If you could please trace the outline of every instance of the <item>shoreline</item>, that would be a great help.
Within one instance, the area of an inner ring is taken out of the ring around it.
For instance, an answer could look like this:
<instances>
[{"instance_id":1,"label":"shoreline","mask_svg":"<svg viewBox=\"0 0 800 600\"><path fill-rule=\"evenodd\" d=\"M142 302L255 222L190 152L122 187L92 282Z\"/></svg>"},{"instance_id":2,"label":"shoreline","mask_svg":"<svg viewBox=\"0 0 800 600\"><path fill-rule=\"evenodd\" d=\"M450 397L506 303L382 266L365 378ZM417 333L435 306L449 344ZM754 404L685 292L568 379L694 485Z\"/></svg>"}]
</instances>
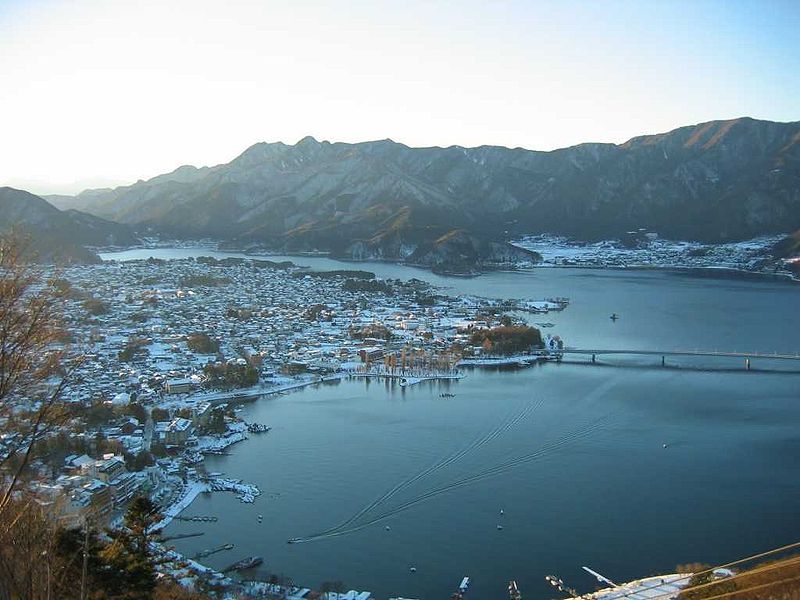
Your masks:
<instances>
[{"instance_id":1,"label":"shoreline","mask_svg":"<svg viewBox=\"0 0 800 600\"><path fill-rule=\"evenodd\" d=\"M162 529L166 527L187 508L191 505L196 498L202 493L210 489L209 485L205 483L197 481L193 481L188 483L180 499L161 511L162 516L162 520L152 526L153 530Z\"/></svg>"},{"instance_id":2,"label":"shoreline","mask_svg":"<svg viewBox=\"0 0 800 600\"><path fill-rule=\"evenodd\" d=\"M513 366L527 367L543 362L547 362L549 358L543 355L520 354L503 357L477 358L469 358L463 359L457 364L461 367L480 368L488 367Z\"/></svg>"},{"instance_id":3,"label":"shoreline","mask_svg":"<svg viewBox=\"0 0 800 600\"><path fill-rule=\"evenodd\" d=\"M235 391L225 392L226 397L219 396L211 400L204 400L201 394L200 401L210 401L222 403L240 400L251 399L255 401L262 396L267 396L300 389L311 385L343 379L346 375L337 373L320 379L275 386L265 390L254 391L250 388L239 389ZM213 484L193 480L178 500L164 508L161 513L165 518L153 527L162 528L166 527L177 517L192 504L199 494L205 491L219 491L213 489ZM245 441L249 438L244 431L228 430L224 436L210 436L214 441L204 445L196 450L203 455L203 461L207 453L217 453L239 442ZM196 398L191 396L183 401Z\"/></svg>"},{"instance_id":4,"label":"shoreline","mask_svg":"<svg viewBox=\"0 0 800 600\"><path fill-rule=\"evenodd\" d=\"M790 283L800 283L800 276L794 275L791 271L779 272L767 272L727 266L686 266L678 264L638 263L618 265L583 264L557 264L544 261L533 265L520 266L506 265L486 269L473 273L450 273L438 272L422 265L406 262L401 259L391 259L378 257L362 259L339 257L323 252L284 252L236 250L200 243L195 244L177 241L170 243L124 247L91 248L97 254L112 254L138 250L165 250L174 249L189 250L193 249L230 254L240 254L249 259L280 256L299 258L323 258L338 262L358 264L373 263L382 263L415 269L446 278L472 278L491 273L518 273L533 272L538 269L582 269L620 271L630 270L672 272L683 275L694 273L715 278L765 279ZM100 257L105 262L110 262L118 259ZM145 258L130 259L130 261L148 260ZM162 260L186 260L176 258Z\"/></svg>"},{"instance_id":5,"label":"shoreline","mask_svg":"<svg viewBox=\"0 0 800 600\"><path fill-rule=\"evenodd\" d=\"M249 400L256 401L261 397L299 390L312 385L353 378L387 378L410 380L406 383L399 383L403 387L408 387L424 381L444 380L458 380L467 376L463 374L424 376L418 377L370 373L340 372L317 379L274 386L270 388L255 390L248 388L225 392L223 396L216 395L213 401L221 403L239 400ZM167 527L188 508L201 493L221 491L237 491L231 489L227 490L215 489L214 484L193 480L187 486L177 501L162 509L162 520L153 525L153 529L163 529ZM226 436L212 436L217 443L207 444L197 451L202 454L204 460L208 450L213 454L239 442L249 439L245 432L229 430ZM261 491L257 491L247 502L251 504ZM238 484L257 490L254 484ZM231 481L226 474L223 474L223 481ZM212 571L212 569L196 561L192 561ZM195 398L196 394L184 400ZM178 550L172 551L183 556Z\"/></svg>"},{"instance_id":6,"label":"shoreline","mask_svg":"<svg viewBox=\"0 0 800 600\"><path fill-rule=\"evenodd\" d=\"M760 279L778 281L788 283L800 283L800 277L789 272L781 273L756 271L731 267L708 266L704 267L672 265L647 265L643 264L625 265L578 265L543 263L530 268L513 271L504 271L509 273L518 272L532 272L538 269L564 269L616 271L646 271L665 272L678 275L689 276L693 274L697 277L705 276L712 279L727 279L756 280Z\"/></svg>"},{"instance_id":7,"label":"shoreline","mask_svg":"<svg viewBox=\"0 0 800 600\"><path fill-rule=\"evenodd\" d=\"M402 387L409 387L427 381L447 380L449 381L463 379L466 375L460 374L447 374L425 375L409 375L399 374L377 373L361 373L355 372L348 374L348 378L383 378L400 380L398 384Z\"/></svg>"}]
</instances>

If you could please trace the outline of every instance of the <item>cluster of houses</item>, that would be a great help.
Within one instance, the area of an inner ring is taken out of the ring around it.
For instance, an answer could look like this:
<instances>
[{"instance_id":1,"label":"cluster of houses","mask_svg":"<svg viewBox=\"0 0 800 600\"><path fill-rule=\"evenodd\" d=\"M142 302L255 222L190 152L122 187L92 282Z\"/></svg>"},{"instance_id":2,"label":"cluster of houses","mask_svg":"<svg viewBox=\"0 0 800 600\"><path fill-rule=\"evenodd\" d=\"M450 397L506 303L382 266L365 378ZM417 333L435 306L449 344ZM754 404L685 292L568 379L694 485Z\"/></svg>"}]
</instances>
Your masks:
<instances>
[{"instance_id":1,"label":"cluster of houses","mask_svg":"<svg viewBox=\"0 0 800 600\"><path fill-rule=\"evenodd\" d=\"M121 515L128 500L144 492L165 507L180 500L198 477L203 453L216 451L246 436L246 427L234 418L218 414L219 404L238 392L209 389L209 371L256 374L256 392L315 379L326 374L375 367L391 372L454 371L462 355L480 354L484 348L469 346L473 330L499 325L501 315L512 311L543 312L528 302L511 303L464 297L454 298L437 294L423 282L388 281L385 291L361 291L344 285L348 277L321 277L297 267L271 269L246 260L220 266L190 259L167 261L140 261L71 266L58 274L70 283L62 298L63 326L74 344L83 350L83 358L70 380L64 399L78 416L99 407L107 408L103 421L83 422L76 416L59 434L113 445L114 452L106 452L94 443L82 446L89 454L69 454L59 466L33 461L34 479L27 484L41 503L66 522L77 525L86 520L105 525ZM214 417L224 424L212 433L208 427ZM201 333L205 343L193 344L189 339ZM130 458L148 455L152 459L140 464Z\"/></svg>"},{"instance_id":2,"label":"cluster of houses","mask_svg":"<svg viewBox=\"0 0 800 600\"><path fill-rule=\"evenodd\" d=\"M56 515L69 526L80 526L87 518L98 524L108 524L114 508L121 506L134 496L148 481L150 474L128 472L125 462L121 457L113 454L105 454L101 459L94 459L84 454L66 456L62 472L53 482L37 481L30 486L42 506L49 506Z\"/></svg>"},{"instance_id":3,"label":"cluster of houses","mask_svg":"<svg viewBox=\"0 0 800 600\"><path fill-rule=\"evenodd\" d=\"M447 352L457 343L460 353L481 353L481 347L469 348L469 328L491 326L493 311L516 308L476 298L433 296L423 282L395 283L392 295L345 290L342 278L322 278L298 269L259 268L248 262L220 267L189 260L159 262L139 261L72 267L65 273L76 292L64 300L67 326L76 340L89 349L71 387L69 401L83 403L112 399L158 405L165 397L192 393L203 387L207 364L233 363L256 368L262 382L276 376L332 372L387 352ZM195 332L207 335L219 345L200 351L189 346L188 337ZM378 325L388 332L382 338L356 337L352 333ZM88 293L106 308L103 312L88 315L84 305ZM427 303L420 303L420 297L427 294Z\"/></svg>"},{"instance_id":4,"label":"cluster of houses","mask_svg":"<svg viewBox=\"0 0 800 600\"><path fill-rule=\"evenodd\" d=\"M540 266L571 266L601 268L622 268L639 266L669 268L690 268L695 269L718 268L766 273L789 274L789 265L775 260L773 248L782 240L784 236L766 236L745 241L720 244L709 244L693 241L679 241L662 238L657 233L641 228L626 233L617 240L604 240L593 242L578 241L559 236L545 235L528 236L516 242L520 246L540 254L542 258Z\"/></svg>"}]
</instances>

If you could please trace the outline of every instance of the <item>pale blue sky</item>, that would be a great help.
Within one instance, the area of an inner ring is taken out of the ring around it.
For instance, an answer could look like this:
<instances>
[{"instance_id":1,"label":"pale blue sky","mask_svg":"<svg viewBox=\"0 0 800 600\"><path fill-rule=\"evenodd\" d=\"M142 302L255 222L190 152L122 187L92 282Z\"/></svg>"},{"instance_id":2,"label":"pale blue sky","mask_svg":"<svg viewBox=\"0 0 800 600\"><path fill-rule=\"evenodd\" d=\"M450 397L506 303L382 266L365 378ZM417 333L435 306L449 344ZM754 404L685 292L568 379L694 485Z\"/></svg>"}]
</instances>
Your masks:
<instances>
[{"instance_id":1,"label":"pale blue sky","mask_svg":"<svg viewBox=\"0 0 800 600\"><path fill-rule=\"evenodd\" d=\"M0 0L0 181L42 193L149 177L184 164L208 165L228 161L257 140L294 142L306 135L333 141L359 141L389 137L412 146L493 144L546 150L588 141L616 142L703 121L746 116L783 121L800 121L800 1L668 1L586 2L528 1L460 2L355 0L339 2L212 0Z\"/></svg>"}]
</instances>

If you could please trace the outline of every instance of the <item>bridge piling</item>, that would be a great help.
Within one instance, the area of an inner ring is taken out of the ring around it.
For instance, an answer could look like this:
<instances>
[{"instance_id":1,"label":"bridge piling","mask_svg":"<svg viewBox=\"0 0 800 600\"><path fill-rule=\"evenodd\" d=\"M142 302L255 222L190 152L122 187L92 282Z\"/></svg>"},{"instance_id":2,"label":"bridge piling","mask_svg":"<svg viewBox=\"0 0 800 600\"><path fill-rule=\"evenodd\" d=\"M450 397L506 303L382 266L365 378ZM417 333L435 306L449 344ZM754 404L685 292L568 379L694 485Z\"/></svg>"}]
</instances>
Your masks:
<instances>
[{"instance_id":1,"label":"bridge piling","mask_svg":"<svg viewBox=\"0 0 800 600\"><path fill-rule=\"evenodd\" d=\"M751 369L751 365L750 358L746 358L745 361L746 370L748 370L749 371Z\"/></svg>"},{"instance_id":2,"label":"bridge piling","mask_svg":"<svg viewBox=\"0 0 800 600\"><path fill-rule=\"evenodd\" d=\"M592 357L591 362L594 364L596 361L596 355L594 354L592 354Z\"/></svg>"},{"instance_id":3,"label":"bridge piling","mask_svg":"<svg viewBox=\"0 0 800 600\"><path fill-rule=\"evenodd\" d=\"M662 355L661 362L661 366L664 367L665 367L665 357L666 356Z\"/></svg>"}]
</instances>

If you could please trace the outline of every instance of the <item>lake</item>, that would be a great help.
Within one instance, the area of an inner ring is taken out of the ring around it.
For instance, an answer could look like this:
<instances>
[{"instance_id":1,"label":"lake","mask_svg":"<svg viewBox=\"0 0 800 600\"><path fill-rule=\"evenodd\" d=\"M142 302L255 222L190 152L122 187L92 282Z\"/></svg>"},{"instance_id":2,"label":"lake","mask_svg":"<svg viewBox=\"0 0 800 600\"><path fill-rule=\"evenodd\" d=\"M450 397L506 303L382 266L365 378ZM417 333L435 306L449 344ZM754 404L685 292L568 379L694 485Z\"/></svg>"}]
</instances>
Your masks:
<instances>
[{"instance_id":1,"label":"lake","mask_svg":"<svg viewBox=\"0 0 800 600\"><path fill-rule=\"evenodd\" d=\"M543 577L553 573L581 591L591 590L594 581L579 568L586 565L617 581L673 570L678 563L726 561L798 539L800 516L795 508L800 488L796 466L800 458L800 375L778 372L793 366L755 359L750 373L737 360L668 361L693 368L654 368L657 357L603 359L603 365L550 364L523 370L471 371L460 382L417 385L407 389L375 381L351 380L262 399L243 408L242 418L272 425L274 430L232 447L232 456L206 458L207 467L257 484L264 493L250 506L225 493L199 497L186 513L218 515L220 521L211 524L173 523L170 534L204 530L206 536L173 542L187 554L230 541L237 548L205 559L217 568L249 554L265 557L260 574L278 573L310 588L328 580L341 580L350 588L371 590L379 599L394 595L428 598L450 594L464 575L472 576L475 595L504 597L507 580L516 578L523 593L541 598L550 590ZM534 299L564 295L572 300L565 312L532 316L531 321L550 322L571 347L690 349L797 353L800 336L800 286L784 282L702 277L665 271L554 269L489 274L473 279L450 278L388 263L345 263L317 257L268 257L321 268L360 268L387 278L423 278L452 294ZM195 255L232 255L192 249L148 251L161 258ZM291 546L286 540L332 529L335 534ZM134 258L138 255L117 253L103 257Z\"/></svg>"}]
</instances>

